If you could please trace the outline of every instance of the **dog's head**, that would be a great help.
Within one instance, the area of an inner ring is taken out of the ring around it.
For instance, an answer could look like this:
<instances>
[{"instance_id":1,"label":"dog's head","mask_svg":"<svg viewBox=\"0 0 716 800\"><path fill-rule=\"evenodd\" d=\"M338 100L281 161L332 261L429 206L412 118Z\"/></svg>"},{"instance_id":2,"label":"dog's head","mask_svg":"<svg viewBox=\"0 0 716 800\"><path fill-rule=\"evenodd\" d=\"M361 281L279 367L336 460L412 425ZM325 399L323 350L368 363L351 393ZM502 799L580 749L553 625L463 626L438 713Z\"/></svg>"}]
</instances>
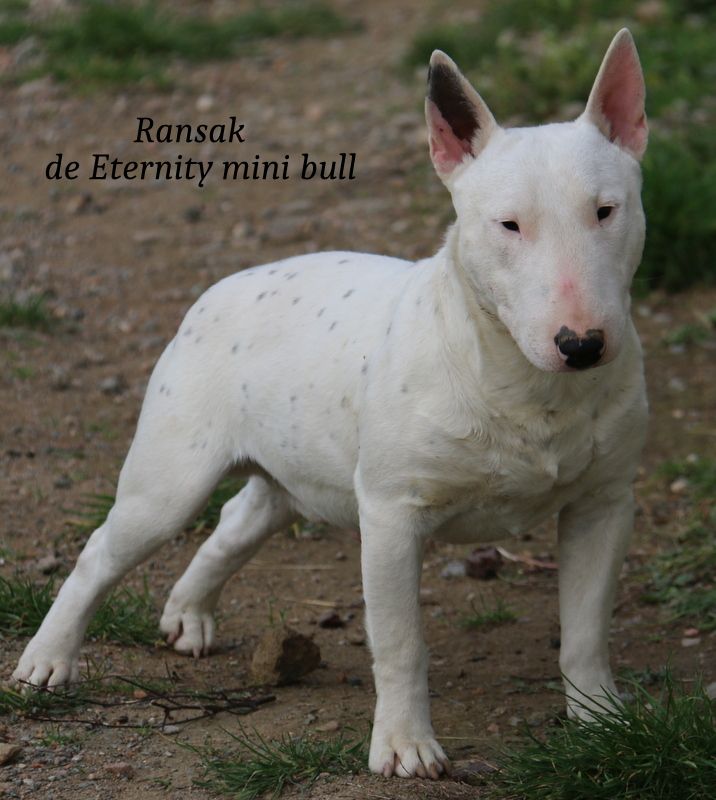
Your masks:
<instances>
[{"instance_id":1,"label":"dog's head","mask_svg":"<svg viewBox=\"0 0 716 800\"><path fill-rule=\"evenodd\" d=\"M642 254L645 226L640 197L641 181L639 162L647 143L643 76L632 36L625 28L616 35L605 56L583 113L576 121L529 128L502 129L478 94L446 55L437 50L431 58L426 105L431 157L436 171L450 191L457 214L457 259L480 305L498 316L528 360L540 369L554 372L605 364L618 354L629 314L629 286Z\"/></svg>"}]
</instances>

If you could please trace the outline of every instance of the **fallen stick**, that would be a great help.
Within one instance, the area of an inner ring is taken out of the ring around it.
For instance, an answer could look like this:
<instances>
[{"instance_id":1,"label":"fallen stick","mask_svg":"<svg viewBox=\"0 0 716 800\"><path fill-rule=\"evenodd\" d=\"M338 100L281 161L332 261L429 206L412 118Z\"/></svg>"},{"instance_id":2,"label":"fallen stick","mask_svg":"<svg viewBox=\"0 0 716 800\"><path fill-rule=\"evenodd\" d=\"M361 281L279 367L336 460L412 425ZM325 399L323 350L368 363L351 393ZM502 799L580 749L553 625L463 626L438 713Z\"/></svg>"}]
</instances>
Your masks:
<instances>
[{"instance_id":1,"label":"fallen stick","mask_svg":"<svg viewBox=\"0 0 716 800\"><path fill-rule=\"evenodd\" d=\"M517 563L522 563L537 569L552 570L557 570L559 565L554 562L543 561L532 558L528 556L522 556L514 554L499 546L495 548L505 560Z\"/></svg>"},{"instance_id":2,"label":"fallen stick","mask_svg":"<svg viewBox=\"0 0 716 800\"><path fill-rule=\"evenodd\" d=\"M313 565L307 564L296 565L266 564L255 560L244 565L242 569L252 568L257 569L268 569L275 570L279 569L294 570L306 570L310 571L315 570L334 570L336 567L332 565L317 564Z\"/></svg>"}]
</instances>

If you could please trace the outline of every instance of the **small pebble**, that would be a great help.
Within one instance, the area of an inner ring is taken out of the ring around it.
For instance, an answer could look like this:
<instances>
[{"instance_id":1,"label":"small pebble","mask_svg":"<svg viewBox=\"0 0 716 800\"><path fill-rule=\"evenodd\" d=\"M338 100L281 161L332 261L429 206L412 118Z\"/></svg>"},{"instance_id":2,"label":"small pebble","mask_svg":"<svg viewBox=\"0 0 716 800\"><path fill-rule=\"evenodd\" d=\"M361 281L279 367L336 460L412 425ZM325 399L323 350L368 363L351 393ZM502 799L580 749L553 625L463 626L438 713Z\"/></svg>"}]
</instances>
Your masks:
<instances>
[{"instance_id":1,"label":"small pebble","mask_svg":"<svg viewBox=\"0 0 716 800\"><path fill-rule=\"evenodd\" d=\"M39 571L43 574L50 574L56 571L61 565L60 559L54 554L49 554L37 560L36 565Z\"/></svg>"},{"instance_id":2,"label":"small pebble","mask_svg":"<svg viewBox=\"0 0 716 800\"><path fill-rule=\"evenodd\" d=\"M126 379L121 375L114 375L103 379L99 385L100 390L105 394L110 395L119 395L126 391L128 387Z\"/></svg>"},{"instance_id":3,"label":"small pebble","mask_svg":"<svg viewBox=\"0 0 716 800\"><path fill-rule=\"evenodd\" d=\"M113 775L130 779L130 778L134 777L135 771L130 763L123 761L113 762L105 766L106 771Z\"/></svg>"},{"instance_id":4,"label":"small pebble","mask_svg":"<svg viewBox=\"0 0 716 800\"><path fill-rule=\"evenodd\" d=\"M53 484L54 488L63 489L67 489L72 487L73 483L71 478L67 474L63 474L54 480Z\"/></svg>"},{"instance_id":5,"label":"small pebble","mask_svg":"<svg viewBox=\"0 0 716 800\"><path fill-rule=\"evenodd\" d=\"M196 110L201 113L205 113L209 111L213 108L215 104L215 100L213 96L208 94L203 94L198 97L196 101L195 106Z\"/></svg>"},{"instance_id":6,"label":"small pebble","mask_svg":"<svg viewBox=\"0 0 716 800\"><path fill-rule=\"evenodd\" d=\"M478 786L484 786L485 775L496 771L496 767L486 762L480 761L465 760L467 761L454 761L452 767L451 779L458 782Z\"/></svg>"},{"instance_id":7,"label":"small pebble","mask_svg":"<svg viewBox=\"0 0 716 800\"><path fill-rule=\"evenodd\" d=\"M200 221L203 215L204 210L202 206L191 206L186 208L183 215L186 221L192 223L196 223Z\"/></svg>"},{"instance_id":8,"label":"small pebble","mask_svg":"<svg viewBox=\"0 0 716 800\"><path fill-rule=\"evenodd\" d=\"M503 559L499 551L494 547L484 547L473 550L467 558L465 564L466 574L470 577L482 580L487 580L495 578L503 563Z\"/></svg>"},{"instance_id":9,"label":"small pebble","mask_svg":"<svg viewBox=\"0 0 716 800\"><path fill-rule=\"evenodd\" d=\"M71 387L71 375L68 369L59 365L52 365L50 372L50 387L56 391L65 391Z\"/></svg>"},{"instance_id":10,"label":"small pebble","mask_svg":"<svg viewBox=\"0 0 716 800\"><path fill-rule=\"evenodd\" d=\"M2 742L4 743L0 743L0 765L8 764L17 758L22 751L22 746L15 744Z\"/></svg>"},{"instance_id":11,"label":"small pebble","mask_svg":"<svg viewBox=\"0 0 716 800\"><path fill-rule=\"evenodd\" d=\"M91 193L84 192L71 198L66 202L66 210L68 214L75 215L84 213L93 209L94 205L93 199Z\"/></svg>"},{"instance_id":12,"label":"small pebble","mask_svg":"<svg viewBox=\"0 0 716 800\"><path fill-rule=\"evenodd\" d=\"M682 494L688 490L689 486L689 481L685 478L681 477L673 481L670 485L670 491L674 494Z\"/></svg>"},{"instance_id":13,"label":"small pebble","mask_svg":"<svg viewBox=\"0 0 716 800\"><path fill-rule=\"evenodd\" d=\"M336 610L330 610L320 616L318 622L319 627L326 629L333 629L345 627L345 623L344 621Z\"/></svg>"},{"instance_id":14,"label":"small pebble","mask_svg":"<svg viewBox=\"0 0 716 800\"><path fill-rule=\"evenodd\" d=\"M170 735L178 733L182 728L178 725L174 725L170 724L165 726L161 731L165 734Z\"/></svg>"},{"instance_id":15,"label":"small pebble","mask_svg":"<svg viewBox=\"0 0 716 800\"><path fill-rule=\"evenodd\" d=\"M467 571L465 561L450 561L443 569L441 572L441 578L448 579L459 577L464 577Z\"/></svg>"}]
</instances>

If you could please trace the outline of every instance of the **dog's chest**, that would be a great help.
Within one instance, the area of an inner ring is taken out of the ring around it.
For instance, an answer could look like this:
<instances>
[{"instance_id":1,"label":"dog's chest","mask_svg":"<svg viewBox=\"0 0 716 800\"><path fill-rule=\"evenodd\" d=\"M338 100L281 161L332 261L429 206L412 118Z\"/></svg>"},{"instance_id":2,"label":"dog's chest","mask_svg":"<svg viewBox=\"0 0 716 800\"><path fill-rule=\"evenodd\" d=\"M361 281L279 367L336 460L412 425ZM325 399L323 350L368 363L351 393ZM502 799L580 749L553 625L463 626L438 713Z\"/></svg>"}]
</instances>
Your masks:
<instances>
[{"instance_id":1,"label":"dog's chest","mask_svg":"<svg viewBox=\"0 0 716 800\"><path fill-rule=\"evenodd\" d=\"M423 486L420 496L426 511L443 520L437 528L435 537L450 541L471 541L515 534L525 531L549 517L583 490L584 482L594 458L594 431L584 415L577 415L569 426L562 425L545 414L528 427L493 420L486 435L456 449L451 469L442 473L456 478L451 486L439 479Z\"/></svg>"},{"instance_id":2,"label":"dog's chest","mask_svg":"<svg viewBox=\"0 0 716 800\"><path fill-rule=\"evenodd\" d=\"M594 436L592 426L585 420L563 428L550 425L548 416L535 430L501 428L489 451L490 459L497 467L491 478L495 492L502 497L515 498L538 496L552 493L555 489L572 484L587 468L592 459Z\"/></svg>"}]
</instances>

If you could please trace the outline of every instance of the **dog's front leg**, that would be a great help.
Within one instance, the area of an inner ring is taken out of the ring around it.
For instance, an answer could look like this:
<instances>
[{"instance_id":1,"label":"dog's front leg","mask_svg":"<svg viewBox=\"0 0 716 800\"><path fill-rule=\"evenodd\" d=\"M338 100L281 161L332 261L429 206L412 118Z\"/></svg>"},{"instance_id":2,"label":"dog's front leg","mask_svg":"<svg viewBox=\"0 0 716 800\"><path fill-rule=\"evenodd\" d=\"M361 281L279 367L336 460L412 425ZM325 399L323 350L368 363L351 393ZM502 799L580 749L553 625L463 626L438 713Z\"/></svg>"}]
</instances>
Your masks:
<instances>
[{"instance_id":1,"label":"dog's front leg","mask_svg":"<svg viewBox=\"0 0 716 800\"><path fill-rule=\"evenodd\" d=\"M443 750L435 739L431 723L428 690L428 656L422 633L419 594L423 544L419 536L400 521L400 511L385 509L376 514L361 513L362 567L367 629L374 660L374 674L377 698L369 761L370 770L387 776L437 778L449 765Z\"/></svg>"},{"instance_id":2,"label":"dog's front leg","mask_svg":"<svg viewBox=\"0 0 716 800\"><path fill-rule=\"evenodd\" d=\"M584 497L563 509L559 516L559 575L561 638L560 666L565 680L568 712L572 717L589 718L591 708L609 706L604 694L617 695L609 664L608 638L616 586L631 535L633 523L633 494L630 487L622 484L611 490Z\"/></svg>"}]
</instances>

